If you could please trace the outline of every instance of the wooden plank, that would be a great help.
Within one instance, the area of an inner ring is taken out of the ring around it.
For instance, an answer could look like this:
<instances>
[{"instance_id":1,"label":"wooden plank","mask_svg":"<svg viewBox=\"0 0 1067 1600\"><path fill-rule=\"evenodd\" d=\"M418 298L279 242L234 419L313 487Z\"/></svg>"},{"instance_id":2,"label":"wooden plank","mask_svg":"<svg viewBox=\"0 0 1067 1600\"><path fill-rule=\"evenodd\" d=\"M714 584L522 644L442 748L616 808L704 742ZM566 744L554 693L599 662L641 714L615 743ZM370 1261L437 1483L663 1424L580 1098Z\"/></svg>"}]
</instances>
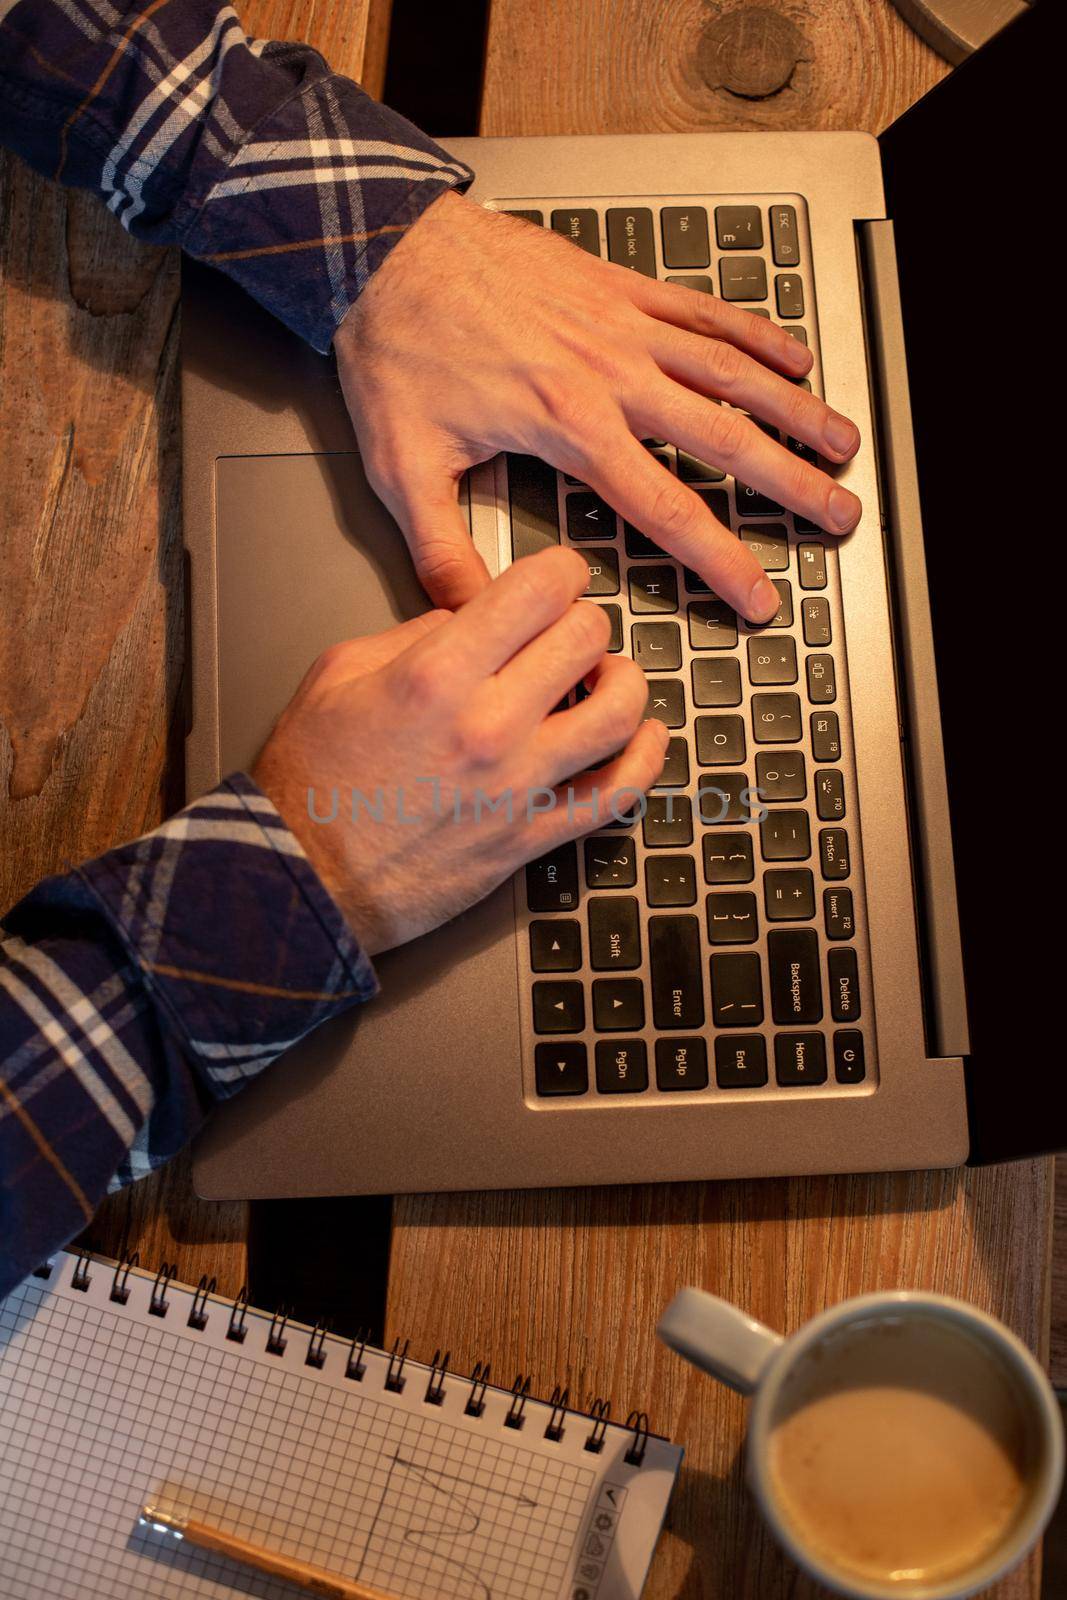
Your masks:
<instances>
[{"instance_id":1,"label":"wooden plank","mask_svg":"<svg viewBox=\"0 0 1067 1600\"><path fill-rule=\"evenodd\" d=\"M137 244L92 196L64 192L0 152L0 424L5 442L5 465L0 477L0 567L3 601L0 625L0 908L8 907L37 880L154 826L183 800L181 731L177 710L183 665L178 392L178 253ZM185 1162L107 1201L84 1237L98 1250L139 1249L146 1265L167 1254L187 1280L214 1271L227 1292L244 1279L246 1212L242 1205L210 1206L193 1198ZM378 76L384 75L383 26L390 0L324 7L311 0L255 0L241 9L252 36L308 39L337 69L359 79L370 22Z\"/></svg>"},{"instance_id":2,"label":"wooden plank","mask_svg":"<svg viewBox=\"0 0 1067 1600\"><path fill-rule=\"evenodd\" d=\"M575 0L530 6L526 0L493 0L490 11L481 132L492 135L804 128L881 130L948 71L947 66L913 33L888 0L799 0L729 6L698 0L672 0L671 5L648 5L642 0Z\"/></svg>"},{"instance_id":3,"label":"wooden plank","mask_svg":"<svg viewBox=\"0 0 1067 1600\"><path fill-rule=\"evenodd\" d=\"M1035 1350L1046 1351L1047 1325L1043 1270L1049 1239L1052 1163L1040 1162L981 1172L828 1178L810 1180L398 1198L395 1206L387 1337L410 1336L419 1356L450 1347L457 1371L489 1356L502 1383L529 1370L540 1393L565 1380L583 1407L598 1393L611 1397L617 1417L644 1406L655 1426L687 1443L687 1460L671 1519L654 1564L645 1600L694 1595L803 1600L822 1592L799 1577L764 1531L742 1482L743 1401L676 1360L652 1336L657 1316L676 1288L691 1282L728 1297L779 1329L793 1329L826 1304L869 1289L914 1285L961 1296L1002 1316ZM531 7L523 0L492 0L481 132L492 135L707 129L862 128L877 132L948 70L883 0L806 0L732 8L689 0L649 8L642 0L571 0L571 4ZM998 1600L1038 1600L1041 1567L1036 1557L995 1588Z\"/></svg>"},{"instance_id":4,"label":"wooden plank","mask_svg":"<svg viewBox=\"0 0 1067 1600\"><path fill-rule=\"evenodd\" d=\"M1052 1245L1051 1284L1050 1374L1057 1387L1067 1390L1067 1156L1061 1156L1056 1160L1054 1225Z\"/></svg>"}]
</instances>

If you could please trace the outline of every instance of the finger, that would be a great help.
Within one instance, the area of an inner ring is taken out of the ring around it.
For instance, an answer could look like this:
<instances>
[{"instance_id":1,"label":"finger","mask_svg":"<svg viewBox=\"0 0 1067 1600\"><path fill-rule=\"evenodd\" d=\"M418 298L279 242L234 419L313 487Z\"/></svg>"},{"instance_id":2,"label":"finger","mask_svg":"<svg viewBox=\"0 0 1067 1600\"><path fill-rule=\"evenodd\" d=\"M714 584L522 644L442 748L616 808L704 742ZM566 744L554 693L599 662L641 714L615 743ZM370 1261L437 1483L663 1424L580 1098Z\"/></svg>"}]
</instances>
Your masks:
<instances>
[{"instance_id":1,"label":"finger","mask_svg":"<svg viewBox=\"0 0 1067 1600\"><path fill-rule=\"evenodd\" d=\"M591 832L624 815L659 778L665 761L669 732L656 718L642 723L626 747L616 758L594 773L583 773L556 791L556 807L541 814L524 837L532 846L530 856L541 854L561 842Z\"/></svg>"},{"instance_id":2,"label":"finger","mask_svg":"<svg viewBox=\"0 0 1067 1600\"><path fill-rule=\"evenodd\" d=\"M668 438L683 449L715 464L741 481L835 534L850 532L859 520L862 505L855 495L799 456L780 446L739 410L710 404L685 388L664 378L662 383L652 382L643 392L639 409L626 417L634 431Z\"/></svg>"},{"instance_id":3,"label":"finger","mask_svg":"<svg viewBox=\"0 0 1067 1600\"><path fill-rule=\"evenodd\" d=\"M566 613L583 592L589 577L587 563L577 551L554 545L512 564L505 572L468 602L456 615L448 636L449 649L454 651L466 675L485 677L500 670L515 654Z\"/></svg>"},{"instance_id":4,"label":"finger","mask_svg":"<svg viewBox=\"0 0 1067 1600\"><path fill-rule=\"evenodd\" d=\"M443 469L433 472L408 464L398 465L389 485L378 483L374 486L396 520L406 540L421 584L435 605L455 610L478 593L491 581L485 563L473 545L466 515L457 502L457 481Z\"/></svg>"},{"instance_id":5,"label":"finger","mask_svg":"<svg viewBox=\"0 0 1067 1600\"><path fill-rule=\"evenodd\" d=\"M452 619L452 613L441 608L420 614L378 634L344 641L329 647L320 654L307 676L306 682L314 682L322 688L330 688L377 671Z\"/></svg>"},{"instance_id":6,"label":"finger","mask_svg":"<svg viewBox=\"0 0 1067 1600\"><path fill-rule=\"evenodd\" d=\"M632 273L631 298L639 308L660 321L699 334L729 341L761 362L791 376L804 376L811 368L813 361L811 351L783 328L715 296Z\"/></svg>"},{"instance_id":7,"label":"finger","mask_svg":"<svg viewBox=\"0 0 1067 1600\"><path fill-rule=\"evenodd\" d=\"M781 429L787 436L801 441L839 463L854 456L859 444L859 432L854 423L832 409L817 396L785 380L734 345L720 340L699 338L690 333L661 325L648 344L651 353L664 374L707 396L718 398L752 413Z\"/></svg>"},{"instance_id":8,"label":"finger","mask_svg":"<svg viewBox=\"0 0 1067 1600\"><path fill-rule=\"evenodd\" d=\"M497 676L497 691L510 716L525 720L531 724L542 721L568 692L604 658L611 638L611 625L603 608L586 600L578 600L556 621L551 624L507 662Z\"/></svg>"},{"instance_id":9,"label":"finger","mask_svg":"<svg viewBox=\"0 0 1067 1600\"><path fill-rule=\"evenodd\" d=\"M583 464L582 478L629 521L687 566L699 573L720 596L750 621L767 622L778 610L778 596L753 553L713 516L704 500L661 465L622 428ZM601 466L610 462L610 472Z\"/></svg>"},{"instance_id":10,"label":"finger","mask_svg":"<svg viewBox=\"0 0 1067 1600\"><path fill-rule=\"evenodd\" d=\"M606 657L596 671L590 693L573 707L557 712L542 723L534 739L537 769L542 781L552 786L625 748L640 726L647 708L648 688L644 673L630 658L615 655Z\"/></svg>"}]
</instances>

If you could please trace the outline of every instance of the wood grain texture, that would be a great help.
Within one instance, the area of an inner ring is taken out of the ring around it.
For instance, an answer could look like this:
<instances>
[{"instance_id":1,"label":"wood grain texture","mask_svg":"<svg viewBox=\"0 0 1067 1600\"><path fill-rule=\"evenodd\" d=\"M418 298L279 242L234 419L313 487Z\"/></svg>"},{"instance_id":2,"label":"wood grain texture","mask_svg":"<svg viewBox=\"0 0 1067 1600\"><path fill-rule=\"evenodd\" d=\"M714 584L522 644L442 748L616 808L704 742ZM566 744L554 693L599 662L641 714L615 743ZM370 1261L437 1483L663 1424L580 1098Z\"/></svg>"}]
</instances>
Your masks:
<instances>
[{"instance_id":1,"label":"wood grain texture","mask_svg":"<svg viewBox=\"0 0 1067 1600\"><path fill-rule=\"evenodd\" d=\"M1060 1156L1055 1162L1055 1198L1050 1291L1050 1375L1058 1388L1067 1390L1067 1156Z\"/></svg>"},{"instance_id":2,"label":"wood grain texture","mask_svg":"<svg viewBox=\"0 0 1067 1600\"><path fill-rule=\"evenodd\" d=\"M948 71L946 65L911 31L888 0L789 0L753 5L677 0L668 5L649 5L643 0L555 0L531 6L528 0L493 0L490 11L481 131L491 135L805 128L881 130ZM785 87L765 98L747 98L726 86L733 81L750 93L764 94L775 76ZM785 61L784 37L798 41L793 61Z\"/></svg>"},{"instance_id":3,"label":"wood grain texture","mask_svg":"<svg viewBox=\"0 0 1067 1600\"><path fill-rule=\"evenodd\" d=\"M676 1287L693 1283L730 1298L775 1327L792 1330L826 1304L869 1289L911 1285L956 1294L995 1312L1043 1355L1048 1344L1045 1281L1053 1168L1042 1161L985 1172L398 1198L395 1207L387 1337L410 1336L418 1356L449 1347L457 1371L491 1355L499 1382L529 1370L539 1393L564 1380L583 1407L597 1394L611 1397L617 1417L644 1406L654 1427L686 1442L687 1460L668 1526L653 1565L645 1600L810 1600L824 1592L800 1577L764 1532L741 1480L744 1402L656 1345L653 1325ZM702 129L861 128L877 132L944 75L946 67L908 30L886 0L796 0L763 7L708 5L689 0L651 7L638 0L576 0L532 7L525 0L492 0L481 130L493 135ZM1036 1557L995 1588L996 1600L1039 1600L1040 1564ZM764 93L777 80L786 85L768 98L744 99L725 83Z\"/></svg>"},{"instance_id":4,"label":"wood grain texture","mask_svg":"<svg viewBox=\"0 0 1067 1600\"><path fill-rule=\"evenodd\" d=\"M184 661L179 488L180 453L177 370L179 269L177 252L138 245L91 195L64 192L0 152L0 417L6 456L0 476L0 911L38 880L152 827L183 801L182 730L177 712ZM193 1198L185 1162L107 1201L85 1237L98 1250L139 1249L146 1266L166 1254L188 1280L214 1270L225 1290L238 1288L244 1276L245 1207L207 1205ZM257 0L240 8L250 35L310 40L339 71L360 78L371 12L378 74L383 73L382 19L388 17L388 0L360 0L334 7L321 0Z\"/></svg>"}]
</instances>

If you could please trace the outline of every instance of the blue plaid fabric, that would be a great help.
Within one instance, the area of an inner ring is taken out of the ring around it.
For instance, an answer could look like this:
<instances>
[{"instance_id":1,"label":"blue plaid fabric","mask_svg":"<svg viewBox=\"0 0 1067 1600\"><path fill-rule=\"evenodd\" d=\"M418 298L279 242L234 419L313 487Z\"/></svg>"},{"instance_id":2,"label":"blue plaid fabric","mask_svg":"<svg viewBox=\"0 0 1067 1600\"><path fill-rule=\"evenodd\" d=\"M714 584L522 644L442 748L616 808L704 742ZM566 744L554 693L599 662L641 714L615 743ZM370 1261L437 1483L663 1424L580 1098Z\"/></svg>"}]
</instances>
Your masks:
<instances>
[{"instance_id":1,"label":"blue plaid fabric","mask_svg":"<svg viewBox=\"0 0 1067 1600\"><path fill-rule=\"evenodd\" d=\"M50 1253L86 1225L103 1193L151 1170L183 1146L215 1103L229 1097L318 1024L377 992L374 971L287 826L251 779L237 774L144 837L39 885L5 917L0 938L0 1299Z\"/></svg>"},{"instance_id":2,"label":"blue plaid fabric","mask_svg":"<svg viewBox=\"0 0 1067 1600\"><path fill-rule=\"evenodd\" d=\"M232 7L209 0L139 0L135 5L98 0L0 0L0 140L41 172L72 186L94 189L131 234L158 244L179 244L187 253L218 266L322 353L350 305L405 230L444 189L467 186L472 173L404 119L371 99L357 84L331 73L321 55L306 45L249 39Z\"/></svg>"}]
</instances>

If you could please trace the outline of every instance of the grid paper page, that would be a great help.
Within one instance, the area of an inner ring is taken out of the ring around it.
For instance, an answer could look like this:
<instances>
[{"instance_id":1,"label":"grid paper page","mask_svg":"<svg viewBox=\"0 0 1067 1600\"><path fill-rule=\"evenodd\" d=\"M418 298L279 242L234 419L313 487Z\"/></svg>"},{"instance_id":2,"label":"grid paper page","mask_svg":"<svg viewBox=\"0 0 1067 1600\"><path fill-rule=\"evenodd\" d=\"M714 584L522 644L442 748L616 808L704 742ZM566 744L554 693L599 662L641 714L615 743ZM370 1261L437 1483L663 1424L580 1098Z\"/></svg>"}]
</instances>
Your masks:
<instances>
[{"instance_id":1,"label":"grid paper page","mask_svg":"<svg viewBox=\"0 0 1067 1600\"><path fill-rule=\"evenodd\" d=\"M93 1261L85 1293L71 1287L72 1258L63 1257L50 1282L30 1279L0 1304L0 1592L6 1600L115 1600L119 1597L258 1596L265 1600L291 1600L302 1591L138 1523L146 1500L409 1600L624 1600L639 1595L681 1452L655 1439L640 1470L623 1463L630 1436L610 1429L601 1455L583 1451L589 1419L570 1416L562 1444L544 1440L545 1406L530 1403L521 1432L502 1426L510 1397L490 1389L481 1419L463 1416L470 1383L449 1375L442 1405L426 1405L427 1368L409 1362L401 1395L385 1390L386 1357L368 1349L361 1383L345 1378L348 1344L327 1339L323 1371L307 1366L308 1331L289 1327L283 1356L265 1353L269 1320L251 1312L243 1345L226 1341L229 1307L209 1300L206 1330L188 1327L191 1292L170 1286L165 1318L148 1314L152 1280L133 1273L127 1306L110 1302L113 1269Z\"/></svg>"}]
</instances>

